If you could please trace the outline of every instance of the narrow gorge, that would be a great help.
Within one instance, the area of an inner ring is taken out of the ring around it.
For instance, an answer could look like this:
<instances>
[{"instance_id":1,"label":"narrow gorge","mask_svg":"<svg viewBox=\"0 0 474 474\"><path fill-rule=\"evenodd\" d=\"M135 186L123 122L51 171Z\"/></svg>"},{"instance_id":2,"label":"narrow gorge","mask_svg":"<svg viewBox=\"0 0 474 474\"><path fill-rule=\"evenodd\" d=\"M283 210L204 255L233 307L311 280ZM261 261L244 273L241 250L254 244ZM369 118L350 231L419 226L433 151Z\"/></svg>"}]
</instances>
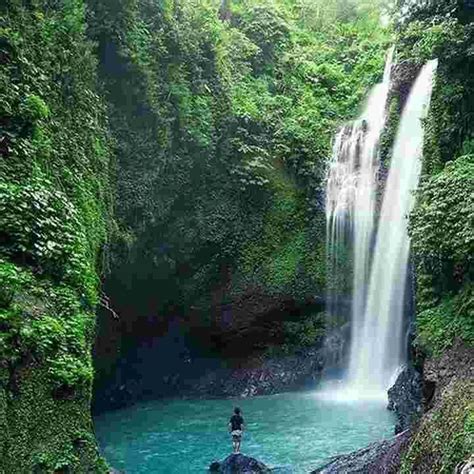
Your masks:
<instances>
[{"instance_id":1,"label":"narrow gorge","mask_svg":"<svg viewBox=\"0 0 474 474\"><path fill-rule=\"evenodd\" d=\"M474 294L472 281L474 245L474 9L472 0L120 0L5 0L0 9L0 474L71 473L183 474L204 472L353 473L469 473L474 467ZM241 454L234 454L227 423L236 405L245 417Z\"/></svg>"}]
</instances>

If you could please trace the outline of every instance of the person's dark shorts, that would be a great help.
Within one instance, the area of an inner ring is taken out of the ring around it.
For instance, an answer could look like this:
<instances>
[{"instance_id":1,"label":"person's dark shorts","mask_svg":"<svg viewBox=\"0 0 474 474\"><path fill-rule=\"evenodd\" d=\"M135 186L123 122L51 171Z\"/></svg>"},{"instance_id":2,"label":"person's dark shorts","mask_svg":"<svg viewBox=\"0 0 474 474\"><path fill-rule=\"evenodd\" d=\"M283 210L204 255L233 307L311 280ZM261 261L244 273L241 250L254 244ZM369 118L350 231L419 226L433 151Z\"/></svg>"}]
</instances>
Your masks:
<instances>
[{"instance_id":1,"label":"person's dark shorts","mask_svg":"<svg viewBox=\"0 0 474 474\"><path fill-rule=\"evenodd\" d=\"M233 441L241 441L242 435L242 431L240 430L235 430L231 432L232 437Z\"/></svg>"}]
</instances>

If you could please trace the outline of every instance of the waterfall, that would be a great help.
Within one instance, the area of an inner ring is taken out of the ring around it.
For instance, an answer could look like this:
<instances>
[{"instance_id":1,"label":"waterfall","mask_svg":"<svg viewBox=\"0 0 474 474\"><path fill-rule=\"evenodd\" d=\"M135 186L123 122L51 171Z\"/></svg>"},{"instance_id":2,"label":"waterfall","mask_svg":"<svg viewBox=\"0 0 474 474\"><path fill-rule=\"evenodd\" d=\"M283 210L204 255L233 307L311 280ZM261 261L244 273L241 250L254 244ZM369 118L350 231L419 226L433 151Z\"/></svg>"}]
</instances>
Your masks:
<instances>
[{"instance_id":1,"label":"waterfall","mask_svg":"<svg viewBox=\"0 0 474 474\"><path fill-rule=\"evenodd\" d=\"M352 398L385 398L391 377L404 360L403 312L410 242L407 231L407 217L413 205L413 193L417 186L420 173L423 138L423 120L426 116L431 96L433 76L437 65L437 61L430 61L422 69L411 91L402 115L394 146L379 219L376 224L376 198L378 187L377 176L379 169L379 141L386 122L386 104L389 92L393 50L389 50L383 81L372 89L363 114L354 123L343 126L336 136L328 172L326 196L327 244L329 274L327 308L330 318L341 319L344 308L340 299L341 287L348 273L352 270L350 298L351 327L350 364L345 386L345 396Z\"/></svg>"},{"instance_id":2,"label":"waterfall","mask_svg":"<svg viewBox=\"0 0 474 474\"><path fill-rule=\"evenodd\" d=\"M360 397L384 395L392 376L405 358L402 329L403 325L403 313L410 243L407 230L407 218L413 206L414 196L421 170L421 160L424 134L423 121L427 114L432 91L433 77L438 63L434 60L427 63L422 69L412 88L401 118L395 142L380 215L364 315L361 328L357 330L352 341L353 349L351 356L349 372L349 385Z\"/></svg>"},{"instance_id":3,"label":"waterfall","mask_svg":"<svg viewBox=\"0 0 474 474\"><path fill-rule=\"evenodd\" d=\"M327 245L329 280L327 299L327 310L331 320L343 320L344 306L340 300L341 287L348 270L347 263L352 257L353 263L351 306L352 330L358 340L363 316L369 276L370 250L373 241L377 180L379 165L378 145L380 136L385 124L385 110L389 89L393 52L392 48L388 53L382 82L373 87L364 110L357 120L341 128L334 141L333 152L328 172L326 199ZM352 255L348 256L348 249L352 249Z\"/></svg>"}]
</instances>

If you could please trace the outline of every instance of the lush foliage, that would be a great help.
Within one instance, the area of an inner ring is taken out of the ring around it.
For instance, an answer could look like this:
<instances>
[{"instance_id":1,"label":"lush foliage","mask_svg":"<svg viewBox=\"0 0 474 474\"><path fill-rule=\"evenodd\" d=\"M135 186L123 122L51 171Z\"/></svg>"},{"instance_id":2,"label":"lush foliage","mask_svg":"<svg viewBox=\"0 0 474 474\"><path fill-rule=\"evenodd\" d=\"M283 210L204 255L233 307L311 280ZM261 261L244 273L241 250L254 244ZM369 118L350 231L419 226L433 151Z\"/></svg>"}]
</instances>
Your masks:
<instances>
[{"instance_id":1,"label":"lush foliage","mask_svg":"<svg viewBox=\"0 0 474 474\"><path fill-rule=\"evenodd\" d=\"M432 270L436 271L436 266L440 261L451 260L457 268L459 278L469 270L474 251L474 234L472 230L472 224L474 220L474 209L472 191L474 187L474 155L468 155L447 163L444 170L423 183L420 189L420 195L417 207L411 217L411 224L413 228L414 250L418 255L422 255L426 264L431 266Z\"/></svg>"},{"instance_id":2,"label":"lush foliage","mask_svg":"<svg viewBox=\"0 0 474 474\"><path fill-rule=\"evenodd\" d=\"M460 462L468 459L474 448L474 427L473 423L474 409L473 399L474 387L472 381L459 381L453 386L450 394L444 397L438 410L430 416L426 417L422 422L414 436L408 451L405 456L400 472L405 474L431 472L444 473L453 473Z\"/></svg>"},{"instance_id":3,"label":"lush foliage","mask_svg":"<svg viewBox=\"0 0 474 474\"><path fill-rule=\"evenodd\" d=\"M97 41L102 75L106 86L112 129L117 141L118 171L117 209L122 229L117 245L116 257L114 271L106 286L115 305L128 308L133 297L136 313L164 313L198 307L205 318L211 305L223 303L214 297L219 288L226 285L225 298L257 286L267 292L287 293L298 298L324 289L324 253L323 178L333 132L339 123L356 112L361 99L382 72L387 33L379 25L377 9L345 1L328 1L317 10L312 2L290 2L265 0L224 2L175 0L158 4L151 0L125 2L91 1L90 35ZM147 282L136 285L138 278Z\"/></svg>"},{"instance_id":4,"label":"lush foliage","mask_svg":"<svg viewBox=\"0 0 474 474\"><path fill-rule=\"evenodd\" d=\"M56 2L38 0L33 2L3 1L0 12L0 54L2 65L0 73L0 407L0 447L1 469L7 472L104 471L92 434L89 409L93 372L90 354L95 322L94 308L98 298L99 273L98 260L108 232L110 200L109 169L110 149L104 105L97 86L95 61L90 43L86 38L85 8L83 2L75 0Z\"/></svg>"},{"instance_id":5,"label":"lush foliage","mask_svg":"<svg viewBox=\"0 0 474 474\"><path fill-rule=\"evenodd\" d=\"M439 354L459 336L472 345L473 330L472 325L474 302L472 296L472 256L474 248L474 234L472 230L473 214L473 151L474 123L472 119L474 108L473 94L474 84L471 72L474 62L471 48L474 32L473 25L466 16L467 9L455 2L447 2L443 5L427 2L406 8L407 18L400 28L400 57L420 64L434 57L439 57L438 72L429 116L425 125L426 132L422 183L418 192L417 204L409 222L417 269L417 295L419 339L425 349Z\"/></svg>"},{"instance_id":6,"label":"lush foliage","mask_svg":"<svg viewBox=\"0 0 474 474\"><path fill-rule=\"evenodd\" d=\"M284 322L286 337L285 346L290 349L299 348L309 346L313 346L315 342L319 340L324 336L325 322L324 313L320 313L318 314L312 314L307 316L302 323L289 321Z\"/></svg>"},{"instance_id":7,"label":"lush foliage","mask_svg":"<svg viewBox=\"0 0 474 474\"><path fill-rule=\"evenodd\" d=\"M363 95L381 73L387 35L378 22L378 8L348 0L318 2L271 0L200 1L168 0L74 0L17 2L2 2L0 22L0 154L0 372L0 449L8 471L18 462L26 470L102 470L90 433L88 407L93 374L90 353L101 270L111 259L114 272L105 285L117 307L131 306L134 316L152 313L166 316L170 307L182 313L192 307L207 315L209 308L232 299L234 293L254 287L302 298L324 288L322 182L332 134L339 123L354 113ZM308 321L301 334L293 322L286 327L290 342L305 344L321 336L322 326L320 319ZM113 192L119 227L115 228L111 215ZM113 153L117 158L115 170L109 164ZM55 424L61 425L57 436L52 434ZM37 428L49 441L43 445ZM223 284L222 299L214 296ZM117 174L111 187L110 172ZM25 428L31 419L35 430ZM97 70L104 88L98 87Z\"/></svg>"},{"instance_id":8,"label":"lush foliage","mask_svg":"<svg viewBox=\"0 0 474 474\"><path fill-rule=\"evenodd\" d=\"M474 346L474 296L472 293L472 287L467 287L462 294L451 297L444 296L441 301L437 306L431 307L420 312L417 317L418 342L420 342L423 348L427 349L432 352L434 356L439 356L443 351L451 346L457 338L461 338L469 345Z\"/></svg>"}]
</instances>

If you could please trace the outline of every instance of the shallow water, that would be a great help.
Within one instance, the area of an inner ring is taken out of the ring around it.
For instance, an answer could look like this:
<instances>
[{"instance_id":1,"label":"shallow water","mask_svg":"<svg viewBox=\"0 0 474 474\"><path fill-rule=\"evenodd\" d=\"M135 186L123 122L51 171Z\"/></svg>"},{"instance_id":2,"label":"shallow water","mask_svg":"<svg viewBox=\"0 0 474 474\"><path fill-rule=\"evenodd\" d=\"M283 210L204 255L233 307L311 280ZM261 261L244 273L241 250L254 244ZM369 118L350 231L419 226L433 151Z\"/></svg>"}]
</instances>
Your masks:
<instances>
[{"instance_id":1,"label":"shallow water","mask_svg":"<svg viewBox=\"0 0 474 474\"><path fill-rule=\"evenodd\" d=\"M293 393L237 400L174 400L146 402L129 408L103 414L95 418L95 428L103 454L112 466L129 474L173 474L204 473L212 460L221 460L231 452L231 444L226 424L235 404L242 408L247 430L244 434L242 452L260 460L271 467L283 467L282 472L295 474L306 473L328 461L330 457L360 448L374 441L390 436L393 432L394 416L387 411L383 402L333 402L325 397L321 400L315 392Z\"/></svg>"}]
</instances>

